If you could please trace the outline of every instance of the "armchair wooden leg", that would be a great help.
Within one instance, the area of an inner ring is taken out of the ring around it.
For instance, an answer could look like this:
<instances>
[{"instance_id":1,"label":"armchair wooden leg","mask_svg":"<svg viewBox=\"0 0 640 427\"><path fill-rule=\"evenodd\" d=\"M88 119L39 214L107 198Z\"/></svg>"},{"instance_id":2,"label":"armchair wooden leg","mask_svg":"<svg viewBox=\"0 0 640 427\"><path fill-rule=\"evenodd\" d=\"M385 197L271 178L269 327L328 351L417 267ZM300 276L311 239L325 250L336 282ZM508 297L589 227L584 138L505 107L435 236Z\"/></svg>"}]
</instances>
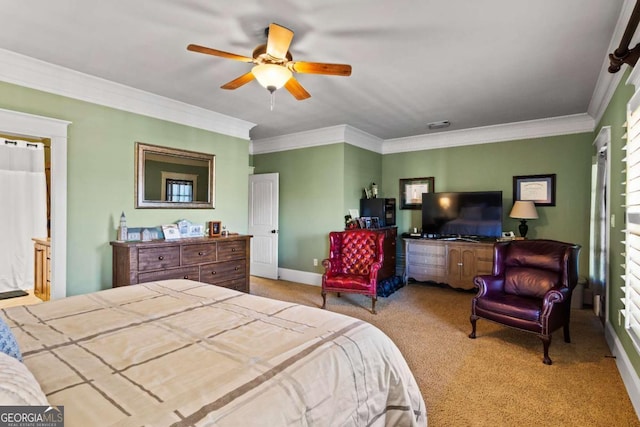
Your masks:
<instances>
[{"instance_id":1,"label":"armchair wooden leg","mask_svg":"<svg viewBox=\"0 0 640 427\"><path fill-rule=\"evenodd\" d=\"M571 342L570 335L569 327L569 323L568 322L564 324L563 328L564 336L564 340L566 343L570 343Z\"/></svg>"},{"instance_id":2,"label":"armchair wooden leg","mask_svg":"<svg viewBox=\"0 0 640 427\"><path fill-rule=\"evenodd\" d=\"M326 292L322 291L322 293L323 303L321 308L324 309L326 308Z\"/></svg>"},{"instance_id":3,"label":"armchair wooden leg","mask_svg":"<svg viewBox=\"0 0 640 427\"><path fill-rule=\"evenodd\" d=\"M377 314L375 309L375 305L377 301L377 297L372 297L372 314Z\"/></svg>"},{"instance_id":4,"label":"armchair wooden leg","mask_svg":"<svg viewBox=\"0 0 640 427\"><path fill-rule=\"evenodd\" d=\"M472 327L472 331L469 335L469 338L475 339L476 337L476 324L478 317L474 315L472 315L470 316L470 320Z\"/></svg>"},{"instance_id":5,"label":"armchair wooden leg","mask_svg":"<svg viewBox=\"0 0 640 427\"><path fill-rule=\"evenodd\" d=\"M551 341L551 336L543 336L541 335L540 337L541 341L542 339L544 352L543 363L547 365L552 365L552 361L549 357L548 352Z\"/></svg>"}]
</instances>

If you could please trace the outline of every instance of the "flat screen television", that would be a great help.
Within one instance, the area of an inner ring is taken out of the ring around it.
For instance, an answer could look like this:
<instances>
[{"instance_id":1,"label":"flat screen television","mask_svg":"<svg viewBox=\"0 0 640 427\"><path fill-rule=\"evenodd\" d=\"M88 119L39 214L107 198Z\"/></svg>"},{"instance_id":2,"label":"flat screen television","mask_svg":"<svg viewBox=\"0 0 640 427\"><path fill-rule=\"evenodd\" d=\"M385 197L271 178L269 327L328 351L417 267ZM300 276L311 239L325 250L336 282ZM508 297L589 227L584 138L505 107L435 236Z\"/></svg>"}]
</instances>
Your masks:
<instances>
[{"instance_id":1,"label":"flat screen television","mask_svg":"<svg viewBox=\"0 0 640 427\"><path fill-rule=\"evenodd\" d=\"M480 192L450 192L422 193L422 222L423 236L434 238L457 236L462 237L500 237L502 232L502 191L484 191Z\"/></svg>"}]
</instances>

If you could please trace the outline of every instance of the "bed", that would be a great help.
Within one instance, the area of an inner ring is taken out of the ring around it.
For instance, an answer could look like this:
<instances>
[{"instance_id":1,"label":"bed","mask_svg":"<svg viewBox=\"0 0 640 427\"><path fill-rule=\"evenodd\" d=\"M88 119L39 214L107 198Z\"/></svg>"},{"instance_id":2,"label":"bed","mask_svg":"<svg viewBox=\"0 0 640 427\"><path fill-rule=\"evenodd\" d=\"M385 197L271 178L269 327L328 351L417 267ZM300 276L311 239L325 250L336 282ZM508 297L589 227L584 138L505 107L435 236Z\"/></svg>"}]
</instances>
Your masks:
<instances>
[{"instance_id":1,"label":"bed","mask_svg":"<svg viewBox=\"0 0 640 427\"><path fill-rule=\"evenodd\" d=\"M366 322L328 311L251 295L207 284L186 280L167 280L111 289L30 306L8 308L0 311L16 338L26 366L36 379L50 405L64 405L66 426L169 426L213 425L220 426L409 426L426 425L426 407L415 380L399 350L385 334Z\"/></svg>"}]
</instances>

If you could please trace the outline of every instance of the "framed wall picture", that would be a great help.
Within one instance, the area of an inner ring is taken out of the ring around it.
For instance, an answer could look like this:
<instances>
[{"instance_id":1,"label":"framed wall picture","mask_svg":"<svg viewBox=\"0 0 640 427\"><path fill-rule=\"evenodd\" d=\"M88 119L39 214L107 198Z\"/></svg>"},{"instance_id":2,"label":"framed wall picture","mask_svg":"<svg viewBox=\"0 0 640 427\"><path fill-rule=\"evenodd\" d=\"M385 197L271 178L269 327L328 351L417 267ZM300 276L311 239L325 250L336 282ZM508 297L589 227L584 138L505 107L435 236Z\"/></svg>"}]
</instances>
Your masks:
<instances>
[{"instance_id":1,"label":"framed wall picture","mask_svg":"<svg viewBox=\"0 0 640 427\"><path fill-rule=\"evenodd\" d=\"M528 201L533 201L536 206L556 206L556 174L544 174L540 175L513 176L513 198L514 202L519 200Z\"/></svg>"},{"instance_id":2,"label":"framed wall picture","mask_svg":"<svg viewBox=\"0 0 640 427\"><path fill-rule=\"evenodd\" d=\"M419 178L399 179L400 209L414 209L418 210L422 208L422 194L434 192L434 177L423 177Z\"/></svg>"}]
</instances>

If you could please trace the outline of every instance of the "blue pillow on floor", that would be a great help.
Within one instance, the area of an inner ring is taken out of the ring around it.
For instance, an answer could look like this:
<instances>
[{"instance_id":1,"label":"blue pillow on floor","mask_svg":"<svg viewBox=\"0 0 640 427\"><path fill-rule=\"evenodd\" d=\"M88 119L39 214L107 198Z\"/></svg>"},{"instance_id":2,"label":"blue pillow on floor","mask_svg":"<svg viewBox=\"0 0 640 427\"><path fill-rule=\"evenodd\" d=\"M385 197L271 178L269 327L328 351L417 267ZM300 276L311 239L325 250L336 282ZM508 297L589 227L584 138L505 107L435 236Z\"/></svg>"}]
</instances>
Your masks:
<instances>
[{"instance_id":1,"label":"blue pillow on floor","mask_svg":"<svg viewBox=\"0 0 640 427\"><path fill-rule=\"evenodd\" d=\"M13 333L10 328L0 316L0 351L9 355L15 358L21 362L23 361L22 355L17 342Z\"/></svg>"}]
</instances>

